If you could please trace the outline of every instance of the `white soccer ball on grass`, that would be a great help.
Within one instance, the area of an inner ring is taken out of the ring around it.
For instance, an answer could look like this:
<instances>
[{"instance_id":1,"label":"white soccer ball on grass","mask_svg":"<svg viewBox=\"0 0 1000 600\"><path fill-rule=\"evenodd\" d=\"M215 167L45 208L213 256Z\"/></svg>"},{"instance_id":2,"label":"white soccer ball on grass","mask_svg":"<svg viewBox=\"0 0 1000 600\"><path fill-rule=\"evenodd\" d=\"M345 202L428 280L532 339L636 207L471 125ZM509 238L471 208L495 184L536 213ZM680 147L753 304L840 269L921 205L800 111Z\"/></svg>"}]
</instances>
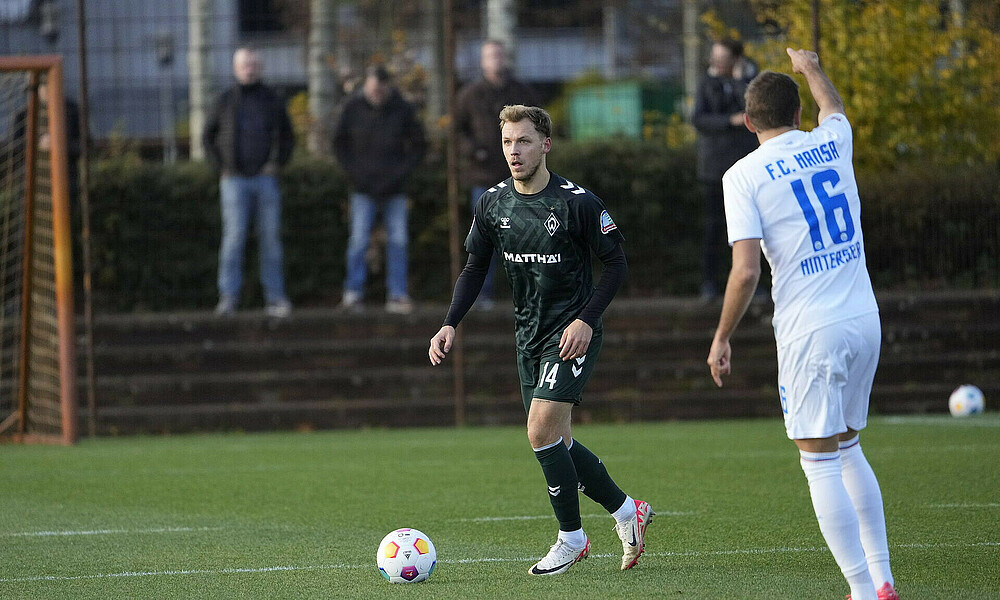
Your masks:
<instances>
[{"instance_id":1,"label":"white soccer ball on grass","mask_svg":"<svg viewBox=\"0 0 1000 600\"><path fill-rule=\"evenodd\" d=\"M377 564L380 574L390 583L413 583L428 580L436 565L436 550L428 536L418 530L410 528L402 528L391 532L382 539L377 552Z\"/></svg>"},{"instance_id":2,"label":"white soccer ball on grass","mask_svg":"<svg viewBox=\"0 0 1000 600\"><path fill-rule=\"evenodd\" d=\"M983 392L977 387L973 385L961 385L953 391L949 398L949 410L952 416L957 417L967 417L973 415L983 413L985 406Z\"/></svg>"}]
</instances>

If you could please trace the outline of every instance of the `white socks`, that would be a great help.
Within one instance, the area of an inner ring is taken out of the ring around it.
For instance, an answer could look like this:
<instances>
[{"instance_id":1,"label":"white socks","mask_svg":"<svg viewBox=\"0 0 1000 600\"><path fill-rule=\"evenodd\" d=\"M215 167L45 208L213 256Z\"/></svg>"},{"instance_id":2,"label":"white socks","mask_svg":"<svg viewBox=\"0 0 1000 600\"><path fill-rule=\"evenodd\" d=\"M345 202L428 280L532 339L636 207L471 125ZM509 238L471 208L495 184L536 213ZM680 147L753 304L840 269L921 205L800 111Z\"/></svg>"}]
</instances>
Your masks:
<instances>
[{"instance_id":1,"label":"white socks","mask_svg":"<svg viewBox=\"0 0 1000 600\"><path fill-rule=\"evenodd\" d=\"M620 523L633 518L636 512L636 508L634 499L627 495L624 502L612 515L616 521Z\"/></svg>"},{"instance_id":2,"label":"white socks","mask_svg":"<svg viewBox=\"0 0 1000 600\"><path fill-rule=\"evenodd\" d=\"M860 537L858 516L842 478L842 463L840 453L813 453L800 450L800 463L808 481L815 513L822 533L831 552L850 586L853 600L878 600Z\"/></svg>"},{"instance_id":3,"label":"white socks","mask_svg":"<svg viewBox=\"0 0 1000 600\"><path fill-rule=\"evenodd\" d=\"M587 539L583 529L582 528L569 532L560 530L558 534L558 540L564 541L572 547L583 549L586 545Z\"/></svg>"},{"instance_id":4,"label":"white socks","mask_svg":"<svg viewBox=\"0 0 1000 600\"><path fill-rule=\"evenodd\" d=\"M574 548L583 548L586 544L586 536L582 528L575 531L569 532L560 530L558 534L558 539L564 541ZM634 517L636 512L635 501L629 496L627 496L621 507L616 510L612 515L619 523L625 521Z\"/></svg>"},{"instance_id":5,"label":"white socks","mask_svg":"<svg viewBox=\"0 0 1000 600\"><path fill-rule=\"evenodd\" d=\"M889 557L883 502L878 482L860 446L859 437L846 442L841 442L840 451L842 462L842 476L844 484L855 508L860 526L860 536L873 582L878 588L887 582L894 586L894 581L890 570Z\"/></svg>"}]
</instances>

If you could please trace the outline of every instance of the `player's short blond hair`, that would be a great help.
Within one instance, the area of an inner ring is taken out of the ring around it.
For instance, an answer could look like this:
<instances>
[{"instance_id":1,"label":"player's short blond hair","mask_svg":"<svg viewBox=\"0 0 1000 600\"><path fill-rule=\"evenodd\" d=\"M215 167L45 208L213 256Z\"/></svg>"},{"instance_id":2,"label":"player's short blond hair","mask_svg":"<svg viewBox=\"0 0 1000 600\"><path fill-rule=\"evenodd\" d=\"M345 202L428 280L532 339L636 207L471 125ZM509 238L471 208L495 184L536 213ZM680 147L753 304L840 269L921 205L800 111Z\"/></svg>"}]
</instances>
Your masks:
<instances>
[{"instance_id":1,"label":"player's short blond hair","mask_svg":"<svg viewBox=\"0 0 1000 600\"><path fill-rule=\"evenodd\" d=\"M551 137L552 125L552 121L550 115L543 109L539 107L522 105L508 105L503 108L499 114L499 125L502 130L505 123L516 123L527 119L531 121L534 126L535 130L542 134L545 139Z\"/></svg>"}]
</instances>

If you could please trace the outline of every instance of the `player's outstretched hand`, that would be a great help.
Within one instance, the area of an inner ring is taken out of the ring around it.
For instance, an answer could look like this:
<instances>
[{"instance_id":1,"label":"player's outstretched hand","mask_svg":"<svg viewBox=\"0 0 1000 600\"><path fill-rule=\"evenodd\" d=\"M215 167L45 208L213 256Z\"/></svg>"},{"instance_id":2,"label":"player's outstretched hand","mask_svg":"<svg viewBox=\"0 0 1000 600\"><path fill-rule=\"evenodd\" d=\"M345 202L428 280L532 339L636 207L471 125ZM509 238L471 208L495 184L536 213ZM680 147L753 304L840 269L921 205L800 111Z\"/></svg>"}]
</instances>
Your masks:
<instances>
[{"instance_id":1,"label":"player's outstretched hand","mask_svg":"<svg viewBox=\"0 0 1000 600\"><path fill-rule=\"evenodd\" d=\"M452 347L455 335L455 328L446 324L430 339L430 345L428 353L431 364L435 366L440 364Z\"/></svg>"},{"instance_id":2,"label":"player's outstretched hand","mask_svg":"<svg viewBox=\"0 0 1000 600\"><path fill-rule=\"evenodd\" d=\"M731 347L728 341L714 340L707 360L707 363L710 367L712 377L718 387L723 387L722 376L730 374L731 366Z\"/></svg>"},{"instance_id":3,"label":"player's outstretched hand","mask_svg":"<svg viewBox=\"0 0 1000 600\"><path fill-rule=\"evenodd\" d=\"M565 329L561 338L559 346L561 350L560 357L563 361L579 358L586 354L593 335L593 329L585 322L577 318Z\"/></svg>"},{"instance_id":4,"label":"player's outstretched hand","mask_svg":"<svg viewBox=\"0 0 1000 600\"><path fill-rule=\"evenodd\" d=\"M818 55L814 52L802 49L794 50L790 47L785 49L791 60L794 73L804 74L808 70L819 67L819 60Z\"/></svg>"}]
</instances>

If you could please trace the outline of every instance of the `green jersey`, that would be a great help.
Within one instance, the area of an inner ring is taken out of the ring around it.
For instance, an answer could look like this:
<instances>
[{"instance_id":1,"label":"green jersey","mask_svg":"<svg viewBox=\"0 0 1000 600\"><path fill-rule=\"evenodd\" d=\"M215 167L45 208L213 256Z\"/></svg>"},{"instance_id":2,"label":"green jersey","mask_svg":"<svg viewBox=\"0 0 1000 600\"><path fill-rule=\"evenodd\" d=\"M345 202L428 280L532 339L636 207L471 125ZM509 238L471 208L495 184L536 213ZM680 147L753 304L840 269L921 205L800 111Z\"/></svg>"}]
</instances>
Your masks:
<instances>
[{"instance_id":1,"label":"green jersey","mask_svg":"<svg viewBox=\"0 0 1000 600\"><path fill-rule=\"evenodd\" d=\"M563 331L580 314L594 292L591 253L603 255L625 240L600 199L589 191L553 173L545 189L531 196L516 192L511 177L487 190L477 202L472 226L464 246L470 254L491 255L496 251L510 282L515 310L516 343L519 353L531 357L538 356L546 342Z\"/></svg>"}]
</instances>

